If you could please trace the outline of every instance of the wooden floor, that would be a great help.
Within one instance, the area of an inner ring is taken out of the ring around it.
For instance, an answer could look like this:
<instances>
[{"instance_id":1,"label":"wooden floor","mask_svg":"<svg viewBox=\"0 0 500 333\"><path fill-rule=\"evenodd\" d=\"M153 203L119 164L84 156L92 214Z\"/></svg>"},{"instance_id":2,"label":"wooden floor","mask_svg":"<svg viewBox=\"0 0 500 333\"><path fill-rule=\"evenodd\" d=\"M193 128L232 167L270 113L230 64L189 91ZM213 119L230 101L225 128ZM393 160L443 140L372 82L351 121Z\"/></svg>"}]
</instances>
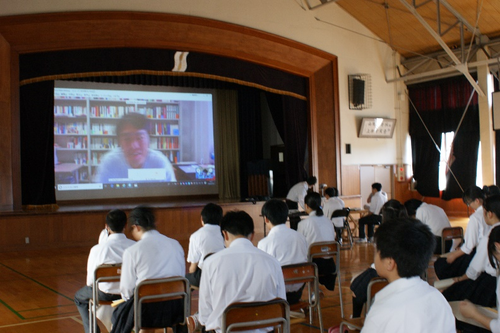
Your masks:
<instances>
[{"instance_id":1,"label":"wooden floor","mask_svg":"<svg viewBox=\"0 0 500 333\"><path fill-rule=\"evenodd\" d=\"M76 291L84 285L86 276L86 264L89 248L72 248L56 251L52 250L48 251L0 253L0 333L14 332L19 333L50 333L83 332L83 328L79 314L73 302L73 297ZM351 313L351 295L349 287L351 278L355 275L363 271L373 262L374 248L373 244L355 244L351 250L343 250L341 257L341 281L345 316L349 317ZM337 325L341 322L339 294L337 288L333 292L323 289L324 293L321 303L325 331L331 326ZM317 317L311 326L308 322L292 325L291 331L295 333L319 332ZM431 261L428 273L430 284L435 280ZM458 219L452 222L452 226L459 225L465 227L466 219ZM193 294L192 312L196 312L197 302L197 294Z\"/></svg>"}]
</instances>

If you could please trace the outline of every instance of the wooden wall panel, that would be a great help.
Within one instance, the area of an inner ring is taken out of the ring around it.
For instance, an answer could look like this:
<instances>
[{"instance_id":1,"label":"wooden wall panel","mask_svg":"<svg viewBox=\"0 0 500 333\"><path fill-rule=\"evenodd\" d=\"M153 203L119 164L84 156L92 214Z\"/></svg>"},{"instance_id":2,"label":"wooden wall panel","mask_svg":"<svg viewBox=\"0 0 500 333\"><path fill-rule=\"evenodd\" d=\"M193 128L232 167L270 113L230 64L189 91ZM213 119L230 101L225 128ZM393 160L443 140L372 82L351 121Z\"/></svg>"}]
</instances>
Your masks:
<instances>
[{"instance_id":1,"label":"wooden wall panel","mask_svg":"<svg viewBox=\"0 0 500 333\"><path fill-rule=\"evenodd\" d=\"M342 184L341 195L349 196L350 195L360 195L360 176L359 165L342 165L341 178L342 176Z\"/></svg>"},{"instance_id":2,"label":"wooden wall panel","mask_svg":"<svg viewBox=\"0 0 500 333\"><path fill-rule=\"evenodd\" d=\"M97 243L99 234L104 227L106 214L110 210L105 210L74 212L50 212L7 214L0 217L0 252L61 248L86 246L90 248ZM155 208L155 213L157 224L157 229L164 234L179 241L187 254L189 239L191 234L201 227L200 216L203 204L182 207L162 208ZM255 232L254 245L263 237L263 221L260 213L263 202L254 203L243 203L221 204L224 213L234 210L244 210L254 219ZM25 241L25 237L29 237L29 245ZM132 207L124 210L128 214ZM126 234L131 238L127 228Z\"/></svg>"},{"instance_id":3,"label":"wooden wall panel","mask_svg":"<svg viewBox=\"0 0 500 333\"><path fill-rule=\"evenodd\" d=\"M318 184L326 184L330 186L338 187L339 181L339 177L336 166L339 160L340 143L339 120L336 116L336 100L335 95L338 88L331 73L335 72L331 63L327 66L323 67L320 71L316 72L312 81L311 89L312 109L316 111L311 113L310 117L311 125L311 140L310 140L312 160L313 164L312 173L318 177Z\"/></svg>"}]
</instances>

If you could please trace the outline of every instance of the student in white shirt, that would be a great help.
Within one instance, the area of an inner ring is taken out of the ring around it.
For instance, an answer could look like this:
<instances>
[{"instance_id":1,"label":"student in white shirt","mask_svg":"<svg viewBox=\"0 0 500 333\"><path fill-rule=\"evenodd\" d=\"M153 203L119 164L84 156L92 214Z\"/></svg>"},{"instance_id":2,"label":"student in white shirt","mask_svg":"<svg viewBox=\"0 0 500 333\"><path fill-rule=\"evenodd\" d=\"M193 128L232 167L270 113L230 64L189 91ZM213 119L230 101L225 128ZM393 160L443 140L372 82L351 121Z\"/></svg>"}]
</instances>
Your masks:
<instances>
[{"instance_id":1,"label":"student in white shirt","mask_svg":"<svg viewBox=\"0 0 500 333\"><path fill-rule=\"evenodd\" d=\"M92 287L94 280L94 272L97 267L103 264L116 264L122 262L122 256L125 249L136 243L128 238L123 234L127 221L127 216L123 211L116 209L109 212L106 217L106 223L105 228L107 236L106 241L92 247L88 259L86 285L76 292L74 299L76 305L81 316L85 332L89 332L89 313L88 311L89 301L92 297ZM120 294L119 283L104 283L99 283L99 289L98 294L99 300L110 301L120 299ZM99 326L96 332L100 332Z\"/></svg>"},{"instance_id":2,"label":"student in white shirt","mask_svg":"<svg viewBox=\"0 0 500 333\"><path fill-rule=\"evenodd\" d=\"M492 319L479 312L476 306L468 300L460 302L460 311L464 317L473 319L481 324L493 333L500 333L500 317ZM497 226L492 229L489 235L488 248L488 258L493 268L499 269L500 253L500 226ZM480 331L477 327L459 322L458 326L462 328L464 332L476 332ZM500 280L497 273L496 296L498 300L500 296ZM485 332L488 330L481 330L481 332Z\"/></svg>"},{"instance_id":3,"label":"student in white shirt","mask_svg":"<svg viewBox=\"0 0 500 333\"><path fill-rule=\"evenodd\" d=\"M374 235L376 248L375 265L378 275L388 280L389 284L375 295L374 303L370 308L361 331L363 333L398 333L402 332L409 333L435 332L446 333L456 333L455 320L450 306L446 300L439 291L420 278L427 268L432 255L435 239L429 227L419 221L410 219L396 219L381 224Z\"/></svg>"},{"instance_id":4,"label":"student in white shirt","mask_svg":"<svg viewBox=\"0 0 500 333\"><path fill-rule=\"evenodd\" d=\"M223 211L221 207L213 203L209 203L201 210L201 225L203 226L190 236L189 243L189 247L187 261L190 265L188 269L189 271L186 276L192 286L199 287L203 262L206 256L222 250L224 247L224 242L219 225L223 215Z\"/></svg>"},{"instance_id":5,"label":"student in white shirt","mask_svg":"<svg viewBox=\"0 0 500 333\"><path fill-rule=\"evenodd\" d=\"M270 230L267 236L259 241L258 248L273 256L280 262L281 266L300 263L307 262L307 253L308 249L307 242L304 236L296 231L286 226L288 211L287 205L283 201L275 199L271 199L264 204L262 208L261 213L264 218L266 224L266 228ZM291 304L297 303L300 299L302 294L304 284L294 284L286 286L287 291L286 295L287 301Z\"/></svg>"},{"instance_id":6,"label":"student in white shirt","mask_svg":"<svg viewBox=\"0 0 500 333\"><path fill-rule=\"evenodd\" d=\"M325 216L321 207L321 196L315 192L309 192L305 198L305 211L310 216L299 223L297 231L303 235L306 239L309 248L312 243L327 241L335 241L336 237L333 225L330 219ZM318 267L319 279L320 284L324 285L329 290L334 290L335 286L336 273L336 266L333 258L316 258L312 260L314 261Z\"/></svg>"},{"instance_id":7,"label":"student in white shirt","mask_svg":"<svg viewBox=\"0 0 500 333\"><path fill-rule=\"evenodd\" d=\"M254 226L252 218L244 211L235 211L226 213L221 222L221 228L224 238L226 248L205 259L199 292L199 321L208 330L221 331L221 319L224 309L230 304L236 302L244 302L267 301L277 298L286 298L283 274L278 260L255 247L251 241L254 234ZM266 332L271 331L272 327L257 330L254 332Z\"/></svg>"},{"instance_id":8,"label":"student in white shirt","mask_svg":"<svg viewBox=\"0 0 500 333\"><path fill-rule=\"evenodd\" d=\"M368 199L369 204L369 213L365 216L359 219L359 238L358 242L367 242L367 239L365 235L365 225L367 226L368 236L369 241L373 238L374 232L374 226L380 224L382 220L380 213L381 208L387 200L387 195L382 193L382 185L379 183L374 183L371 185L372 191Z\"/></svg>"},{"instance_id":9,"label":"student in white shirt","mask_svg":"<svg viewBox=\"0 0 500 333\"><path fill-rule=\"evenodd\" d=\"M482 306L493 307L497 306L496 292L495 294L497 272L488 259L488 235L483 237L477 247L476 252L464 275L452 279L456 282L442 292L448 301L460 301L466 299L474 303ZM492 228L500 225L500 195L495 195L484 199L483 208L485 222Z\"/></svg>"},{"instance_id":10,"label":"student in white shirt","mask_svg":"<svg viewBox=\"0 0 500 333\"><path fill-rule=\"evenodd\" d=\"M325 189L325 201L323 205L323 210L326 217L331 219L334 225L337 236L337 240L341 241L341 230L344 226L344 218L342 217L331 218L333 211L344 209L345 205L344 201L338 197L338 192L337 188L333 187L329 187Z\"/></svg>"},{"instance_id":11,"label":"student in white shirt","mask_svg":"<svg viewBox=\"0 0 500 333\"><path fill-rule=\"evenodd\" d=\"M352 318L359 318L361 315L363 307L367 301L367 291L369 283L372 278L378 277L374 263L369 268L354 278L352 280L350 288L352 292ZM391 199L386 202L381 209L382 223L399 218L408 218L406 209L402 203L395 199Z\"/></svg>"},{"instance_id":12,"label":"student in white shirt","mask_svg":"<svg viewBox=\"0 0 500 333\"><path fill-rule=\"evenodd\" d=\"M463 195L463 202L475 211L470 217L467 226L464 237L464 242L461 247L449 253L446 258L438 258L434 264L435 273L439 279L445 279L462 275L464 274L476 251L477 246L483 237L489 233L490 227L486 223L484 219L482 205L485 197L482 189L476 186L466 189Z\"/></svg>"},{"instance_id":13,"label":"student in white shirt","mask_svg":"<svg viewBox=\"0 0 500 333\"><path fill-rule=\"evenodd\" d=\"M444 210L436 205L428 204L417 199L410 199L404 203L409 216L417 219L429 226L429 227L436 238L436 246L434 250L434 254L442 254L441 243L442 230L445 228L452 227ZM452 246L453 241L449 240L445 242L445 252L449 252Z\"/></svg>"},{"instance_id":14,"label":"student in white shirt","mask_svg":"<svg viewBox=\"0 0 500 333\"><path fill-rule=\"evenodd\" d=\"M122 272L120 283L120 290L122 297L126 301L118 306L113 313L112 321L113 325L112 333L119 332L131 332L134 323L133 316L134 292L136 285L147 279L164 278L175 276L185 276L185 265L184 252L179 242L160 234L156 229L155 217L151 208L140 206L133 209L129 216L129 221L132 237L138 241L132 246L126 249L123 255ZM158 303L143 304L143 312L142 323L154 327L173 327L174 331L178 328L173 324L184 321L182 300L175 300ZM149 332L149 330L141 330L141 332Z\"/></svg>"},{"instance_id":15,"label":"student in white shirt","mask_svg":"<svg viewBox=\"0 0 500 333\"><path fill-rule=\"evenodd\" d=\"M286 197L286 204L290 210L300 210L305 211L304 199L308 192L313 190L313 188L317 181L317 177L312 176L308 177L306 181L303 181L296 184L290 189ZM296 231L298 224L301 220L300 216L296 215L290 215L290 227Z\"/></svg>"}]
</instances>

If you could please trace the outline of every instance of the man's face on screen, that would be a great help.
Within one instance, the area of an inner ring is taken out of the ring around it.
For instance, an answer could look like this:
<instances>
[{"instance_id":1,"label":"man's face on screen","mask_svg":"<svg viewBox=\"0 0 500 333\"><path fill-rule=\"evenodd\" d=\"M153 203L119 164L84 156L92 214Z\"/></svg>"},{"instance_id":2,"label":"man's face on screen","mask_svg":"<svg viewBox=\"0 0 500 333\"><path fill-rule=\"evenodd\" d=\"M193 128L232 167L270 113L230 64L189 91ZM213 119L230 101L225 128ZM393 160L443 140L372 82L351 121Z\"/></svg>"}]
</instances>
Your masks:
<instances>
[{"instance_id":1,"label":"man's face on screen","mask_svg":"<svg viewBox=\"0 0 500 333\"><path fill-rule=\"evenodd\" d=\"M141 168L145 161L148 153L149 141L149 135L146 130L142 129L138 129L129 124L124 126L119 134L119 139L120 145L124 153L126 159L129 165L133 168Z\"/></svg>"}]
</instances>

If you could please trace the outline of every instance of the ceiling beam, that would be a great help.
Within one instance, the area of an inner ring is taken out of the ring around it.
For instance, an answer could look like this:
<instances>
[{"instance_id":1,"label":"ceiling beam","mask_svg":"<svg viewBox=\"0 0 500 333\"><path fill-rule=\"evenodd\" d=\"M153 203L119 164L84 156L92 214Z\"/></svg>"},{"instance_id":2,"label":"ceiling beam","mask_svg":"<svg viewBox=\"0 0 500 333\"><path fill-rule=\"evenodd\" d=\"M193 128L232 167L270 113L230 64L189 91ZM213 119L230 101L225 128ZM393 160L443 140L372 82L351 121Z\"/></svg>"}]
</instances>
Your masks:
<instances>
[{"instance_id":1,"label":"ceiling beam","mask_svg":"<svg viewBox=\"0 0 500 333\"><path fill-rule=\"evenodd\" d=\"M390 83L404 81L404 82L434 77L435 78L436 76L449 74L458 71L462 71L457 67L463 64L456 66L451 66L449 67L416 74L403 76L395 79L386 79L386 82ZM475 68L481 66L496 64L500 64L500 57L495 58L473 62L467 64L467 68Z\"/></svg>"},{"instance_id":2,"label":"ceiling beam","mask_svg":"<svg viewBox=\"0 0 500 333\"><path fill-rule=\"evenodd\" d=\"M481 96L486 96L482 90L471 75L468 70L467 62L462 63L444 41L438 33L433 30L433 29L417 11L416 8L411 5L404 0L399 0L419 21L439 44L452 60L456 65L450 68L457 70L463 74L478 93Z\"/></svg>"}]
</instances>

